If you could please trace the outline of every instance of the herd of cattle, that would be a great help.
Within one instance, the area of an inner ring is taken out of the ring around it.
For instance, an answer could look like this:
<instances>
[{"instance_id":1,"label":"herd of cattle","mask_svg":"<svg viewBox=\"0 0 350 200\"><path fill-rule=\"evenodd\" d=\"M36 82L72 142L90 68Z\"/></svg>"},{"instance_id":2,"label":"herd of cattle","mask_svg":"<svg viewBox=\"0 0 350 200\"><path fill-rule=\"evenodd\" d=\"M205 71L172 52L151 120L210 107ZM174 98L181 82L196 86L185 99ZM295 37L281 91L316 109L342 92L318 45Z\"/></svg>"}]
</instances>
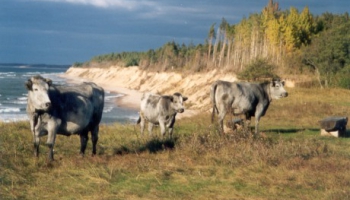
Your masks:
<instances>
[{"instance_id":1,"label":"herd of cattle","mask_svg":"<svg viewBox=\"0 0 350 200\"><path fill-rule=\"evenodd\" d=\"M53 161L53 150L57 134L66 135L79 134L81 143L80 154L84 155L88 139L88 132L91 132L92 150L92 154L96 155L96 146L98 139L99 126L102 116L104 104L104 90L94 83L88 82L73 86L59 85L54 85L51 80L38 75L32 77L25 83L28 93L27 113L30 121L30 128L33 134L34 150L35 157L39 155L40 136L48 135L46 144L49 148L48 160ZM223 122L226 114L230 113L234 115L244 115L248 121L253 115L255 118L255 134L259 132L258 126L260 118L264 115L272 99L277 99L289 96L284 87L284 82L279 80L274 80L270 82L258 83L250 83L230 82L218 80L211 85L210 95L213 107L212 116L212 122L217 112L220 130L223 134ZM176 114L184 112L184 108L183 104L188 98L179 93L175 93L172 95L161 95L145 93L141 99L139 123L141 128L141 134L143 134L146 122L148 122L148 130L151 135L153 125L159 125L161 133L164 137L167 128L170 135L172 135Z\"/></svg>"}]
</instances>

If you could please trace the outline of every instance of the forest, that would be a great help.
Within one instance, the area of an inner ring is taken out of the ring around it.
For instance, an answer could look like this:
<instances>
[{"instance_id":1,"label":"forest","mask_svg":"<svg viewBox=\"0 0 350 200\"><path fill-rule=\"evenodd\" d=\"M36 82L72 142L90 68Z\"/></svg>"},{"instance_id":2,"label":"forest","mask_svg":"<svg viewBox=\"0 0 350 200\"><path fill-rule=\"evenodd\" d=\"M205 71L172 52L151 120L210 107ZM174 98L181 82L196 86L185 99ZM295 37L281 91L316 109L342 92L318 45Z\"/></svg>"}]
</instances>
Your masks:
<instances>
[{"instance_id":1,"label":"forest","mask_svg":"<svg viewBox=\"0 0 350 200\"><path fill-rule=\"evenodd\" d=\"M317 87L338 87L350 89L350 18L348 13L340 14L324 13L320 15L313 15L306 6L300 11L293 7L287 10L281 10L278 2L270 0L260 13L255 13L243 18L238 24L229 24L224 17L220 24L212 24L209 28L207 38L203 44L179 44L174 41L170 41L157 49L151 49L145 52L131 52L113 53L95 56L91 60L84 63L76 63L72 66L108 66L112 65L126 66L138 66L142 69L160 71L177 71L204 72L210 70L217 69L223 72L232 72L242 79L254 80L273 76L294 77L307 77L315 82Z\"/></svg>"}]
</instances>

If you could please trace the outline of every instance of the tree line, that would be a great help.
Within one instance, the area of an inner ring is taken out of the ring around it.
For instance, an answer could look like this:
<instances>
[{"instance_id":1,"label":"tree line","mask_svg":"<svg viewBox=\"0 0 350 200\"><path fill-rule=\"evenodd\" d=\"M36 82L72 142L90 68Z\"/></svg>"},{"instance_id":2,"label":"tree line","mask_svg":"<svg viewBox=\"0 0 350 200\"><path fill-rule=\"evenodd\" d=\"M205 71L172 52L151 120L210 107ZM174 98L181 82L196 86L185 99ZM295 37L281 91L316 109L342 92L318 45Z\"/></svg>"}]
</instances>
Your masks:
<instances>
[{"instance_id":1,"label":"tree line","mask_svg":"<svg viewBox=\"0 0 350 200\"><path fill-rule=\"evenodd\" d=\"M348 13L340 14L325 13L316 16L311 14L307 6L301 11L293 7L283 11L279 8L279 3L270 0L260 13L254 13L244 18L238 24L229 24L224 17L219 25L213 24L209 29L207 38L204 44L179 44L173 41L167 43L157 49L144 52L130 52L114 53L96 56L86 63L76 63L75 65L87 66L97 64L115 64L121 66L138 66L143 69L148 70L166 71L170 70L199 72L213 69L217 69L226 72L234 72L243 78L255 79L267 74L271 76L291 74L297 75L304 74L313 75L320 87L339 87L350 88L350 18ZM249 73L253 68L257 73Z\"/></svg>"}]
</instances>

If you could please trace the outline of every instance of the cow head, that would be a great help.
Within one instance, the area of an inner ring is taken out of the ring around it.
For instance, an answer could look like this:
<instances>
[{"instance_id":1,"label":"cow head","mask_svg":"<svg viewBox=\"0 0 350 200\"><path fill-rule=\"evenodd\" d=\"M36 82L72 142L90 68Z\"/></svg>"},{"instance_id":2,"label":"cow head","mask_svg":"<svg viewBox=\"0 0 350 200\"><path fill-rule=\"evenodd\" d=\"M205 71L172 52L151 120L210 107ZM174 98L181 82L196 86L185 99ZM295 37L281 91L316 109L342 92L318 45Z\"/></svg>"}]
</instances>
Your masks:
<instances>
[{"instance_id":1,"label":"cow head","mask_svg":"<svg viewBox=\"0 0 350 200\"><path fill-rule=\"evenodd\" d=\"M270 89L269 87L270 94L270 98L274 99L278 99L283 98L288 96L288 94L286 90L284 88L284 81L278 80L272 80L272 82L270 84Z\"/></svg>"},{"instance_id":2,"label":"cow head","mask_svg":"<svg viewBox=\"0 0 350 200\"><path fill-rule=\"evenodd\" d=\"M182 113L184 112L184 108L183 103L184 102L188 99L187 97L183 96L179 93L174 93L171 97L170 95L171 103L171 107L178 113Z\"/></svg>"},{"instance_id":3,"label":"cow head","mask_svg":"<svg viewBox=\"0 0 350 200\"><path fill-rule=\"evenodd\" d=\"M51 106L51 102L49 98L48 92L50 85L51 87L52 82L50 79L46 79L38 75L34 76L27 80L25 84L28 91L28 104L30 104L30 106L34 107L35 110L40 111L47 111Z\"/></svg>"}]
</instances>

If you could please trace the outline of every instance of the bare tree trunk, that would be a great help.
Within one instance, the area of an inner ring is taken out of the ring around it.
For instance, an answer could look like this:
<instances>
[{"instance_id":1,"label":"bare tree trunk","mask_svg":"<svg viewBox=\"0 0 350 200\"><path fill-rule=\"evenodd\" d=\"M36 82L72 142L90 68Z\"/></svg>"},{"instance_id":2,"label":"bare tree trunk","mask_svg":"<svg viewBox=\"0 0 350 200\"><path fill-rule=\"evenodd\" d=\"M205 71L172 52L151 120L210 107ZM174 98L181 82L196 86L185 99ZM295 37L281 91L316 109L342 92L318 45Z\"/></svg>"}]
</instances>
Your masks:
<instances>
[{"instance_id":1,"label":"bare tree trunk","mask_svg":"<svg viewBox=\"0 0 350 200\"><path fill-rule=\"evenodd\" d=\"M227 53L226 62L226 66L227 68L230 64L231 52L232 44L232 40L228 40L228 46Z\"/></svg>"},{"instance_id":2,"label":"bare tree trunk","mask_svg":"<svg viewBox=\"0 0 350 200\"><path fill-rule=\"evenodd\" d=\"M218 29L217 34L216 40L215 43L213 50L213 57L212 61L215 67L216 65L216 55L218 46L220 39L220 29Z\"/></svg>"},{"instance_id":3,"label":"bare tree trunk","mask_svg":"<svg viewBox=\"0 0 350 200\"><path fill-rule=\"evenodd\" d=\"M221 67L221 62L224 56L224 52L226 47L226 34L224 34L223 37L223 43L220 53L219 57L219 61L218 66Z\"/></svg>"},{"instance_id":4,"label":"bare tree trunk","mask_svg":"<svg viewBox=\"0 0 350 200\"><path fill-rule=\"evenodd\" d=\"M209 63L211 52L212 42L213 38L209 38L211 39L208 41L209 48L208 46L208 56L207 59Z\"/></svg>"}]
</instances>

